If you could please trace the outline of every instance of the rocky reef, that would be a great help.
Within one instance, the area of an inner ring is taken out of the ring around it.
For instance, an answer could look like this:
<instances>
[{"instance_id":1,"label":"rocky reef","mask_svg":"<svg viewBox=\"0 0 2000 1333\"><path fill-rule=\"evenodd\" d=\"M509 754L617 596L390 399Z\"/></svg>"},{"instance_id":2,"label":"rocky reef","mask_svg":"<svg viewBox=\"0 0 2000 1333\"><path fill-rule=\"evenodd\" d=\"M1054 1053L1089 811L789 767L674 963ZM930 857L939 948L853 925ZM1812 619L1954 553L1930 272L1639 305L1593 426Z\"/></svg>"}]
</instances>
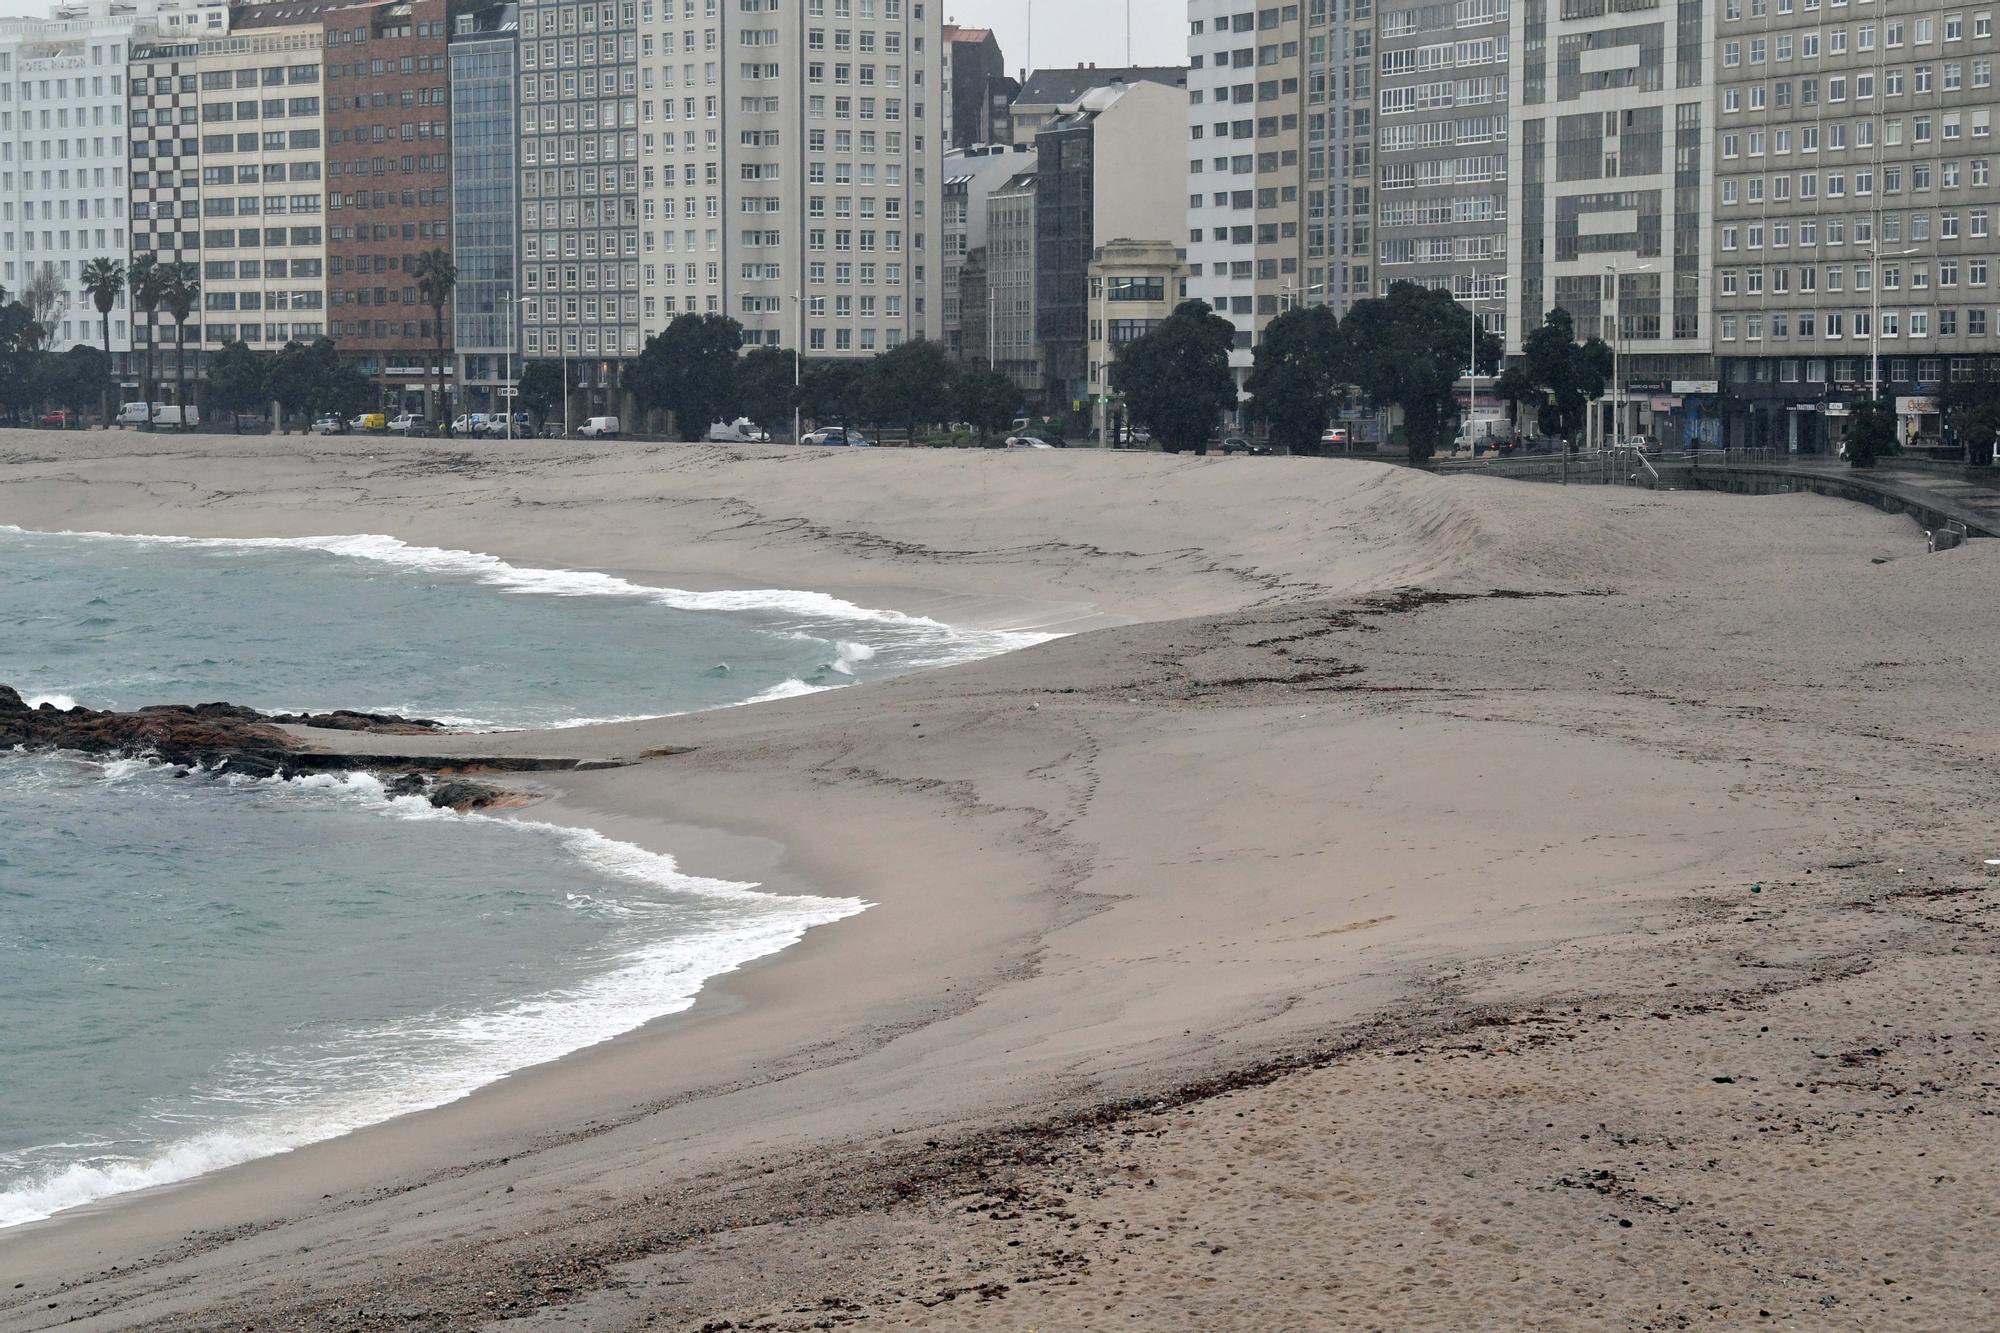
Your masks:
<instances>
[{"instance_id":1,"label":"rocky reef","mask_svg":"<svg viewBox=\"0 0 2000 1333\"><path fill-rule=\"evenodd\" d=\"M284 778L315 772L363 770L381 776L392 795L421 795L439 807L462 811L515 802L514 795L499 787L455 776L447 780L433 777L397 758L336 755L310 750L280 724L394 735L428 734L443 729L433 721L342 710L323 714L271 714L223 702L194 705L156 705L125 712L81 708L59 709L47 703L31 708L12 687L0 684L0 749L61 750L102 758L145 758L188 772L231 773L253 778Z\"/></svg>"}]
</instances>

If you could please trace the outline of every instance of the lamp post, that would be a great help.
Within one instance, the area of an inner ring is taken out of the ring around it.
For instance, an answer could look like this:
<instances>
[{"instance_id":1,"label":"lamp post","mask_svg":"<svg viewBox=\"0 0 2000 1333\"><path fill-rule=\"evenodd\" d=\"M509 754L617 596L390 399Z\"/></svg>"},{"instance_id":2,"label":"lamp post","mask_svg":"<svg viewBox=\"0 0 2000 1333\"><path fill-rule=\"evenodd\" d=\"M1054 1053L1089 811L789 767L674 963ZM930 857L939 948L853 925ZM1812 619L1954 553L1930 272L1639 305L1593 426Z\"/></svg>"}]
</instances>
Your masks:
<instances>
[{"instance_id":1,"label":"lamp post","mask_svg":"<svg viewBox=\"0 0 2000 1333\"><path fill-rule=\"evenodd\" d=\"M1871 299L1869 395L1871 402L1879 397L1879 357L1878 350L1881 279L1880 260L1885 257L1902 257L1918 253L1918 247L1910 247L1885 256L1879 249L1879 244L1871 244L1861 248L1863 253L1870 255L1874 271L1871 277Z\"/></svg>"},{"instance_id":2,"label":"lamp post","mask_svg":"<svg viewBox=\"0 0 2000 1333\"><path fill-rule=\"evenodd\" d=\"M1606 269L1611 275L1611 295L1612 347L1614 359L1613 375L1614 445L1622 434L1624 423L1624 385L1621 372L1622 322L1619 313L1621 271L1638 272L1650 271L1653 266L1649 264L1637 265L1628 270L1621 270L1615 260L1605 264Z\"/></svg>"},{"instance_id":3,"label":"lamp post","mask_svg":"<svg viewBox=\"0 0 2000 1333\"><path fill-rule=\"evenodd\" d=\"M1281 284L1281 297L1280 306L1281 312L1292 307L1300 296L1313 292L1322 290L1328 285L1323 282L1299 288L1288 280Z\"/></svg>"},{"instance_id":4,"label":"lamp post","mask_svg":"<svg viewBox=\"0 0 2000 1333\"><path fill-rule=\"evenodd\" d=\"M508 358L508 387L510 391L504 404L506 419L506 438L511 444L514 413L519 400L518 389L519 374L514 367L519 348L520 307L531 298L514 298L510 293L507 305L510 332Z\"/></svg>"},{"instance_id":5,"label":"lamp post","mask_svg":"<svg viewBox=\"0 0 2000 1333\"><path fill-rule=\"evenodd\" d=\"M794 402L792 444L800 445L802 424L801 411L802 359L804 341L803 304L802 292L795 290L792 296L795 308L794 379Z\"/></svg>"},{"instance_id":6,"label":"lamp post","mask_svg":"<svg viewBox=\"0 0 2000 1333\"><path fill-rule=\"evenodd\" d=\"M1468 407L1466 429L1469 448L1473 447L1473 431L1476 426L1477 396L1477 356L1479 325L1477 310L1477 286L1478 274L1475 269L1470 275L1470 284L1468 296L1468 309L1472 316L1469 343L1468 382Z\"/></svg>"}]
</instances>

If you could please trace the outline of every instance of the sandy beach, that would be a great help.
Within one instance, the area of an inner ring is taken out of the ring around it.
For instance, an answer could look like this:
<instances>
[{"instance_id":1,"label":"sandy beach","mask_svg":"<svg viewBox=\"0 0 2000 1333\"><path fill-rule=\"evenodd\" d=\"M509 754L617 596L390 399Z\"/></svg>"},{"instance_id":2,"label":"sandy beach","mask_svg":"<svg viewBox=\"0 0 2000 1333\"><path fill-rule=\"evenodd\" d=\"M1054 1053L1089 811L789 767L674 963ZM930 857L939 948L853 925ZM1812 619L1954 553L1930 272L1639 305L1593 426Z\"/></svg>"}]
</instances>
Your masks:
<instances>
[{"instance_id":1,"label":"sandy beach","mask_svg":"<svg viewBox=\"0 0 2000 1333\"><path fill-rule=\"evenodd\" d=\"M1065 636L986 661L753 707L554 732L396 738L301 732L329 749L631 761L520 779L532 818L578 823L677 857L686 870L875 904L707 987L692 1010L429 1111L299 1151L0 1234L0 1329L722 1329L1971 1328L2000 1322L1994 1115L2000 1111L2000 885L1979 863L2000 854L2000 542L1930 556L1912 521L1817 496L1739 497L1437 477L1364 461L1059 452L971 452L0 431L0 524L215 537L365 533L681 588L797 587L962 624Z\"/></svg>"}]
</instances>

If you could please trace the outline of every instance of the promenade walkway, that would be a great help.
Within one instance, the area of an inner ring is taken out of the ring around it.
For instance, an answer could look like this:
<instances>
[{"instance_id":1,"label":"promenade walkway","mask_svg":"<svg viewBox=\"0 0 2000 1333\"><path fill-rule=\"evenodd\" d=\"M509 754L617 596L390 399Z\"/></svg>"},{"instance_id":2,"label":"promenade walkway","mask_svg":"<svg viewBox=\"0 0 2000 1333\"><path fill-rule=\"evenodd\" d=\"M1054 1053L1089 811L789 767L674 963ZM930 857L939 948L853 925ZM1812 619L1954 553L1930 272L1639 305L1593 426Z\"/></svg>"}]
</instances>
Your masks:
<instances>
[{"instance_id":1,"label":"promenade walkway","mask_svg":"<svg viewBox=\"0 0 2000 1333\"><path fill-rule=\"evenodd\" d=\"M1480 473L1524 480L1587 484L1610 482L1763 494L1805 490L1869 504L1893 512L1908 512L1928 529L1956 520L1974 537L2000 537L2000 468L1976 468L1911 459L1887 459L1870 469L1854 469L1840 459L1713 450L1690 454L1669 451L1649 456L1650 471L1630 454L1572 455L1567 464L1556 454L1506 458L1440 460L1437 471L1446 475Z\"/></svg>"}]
</instances>

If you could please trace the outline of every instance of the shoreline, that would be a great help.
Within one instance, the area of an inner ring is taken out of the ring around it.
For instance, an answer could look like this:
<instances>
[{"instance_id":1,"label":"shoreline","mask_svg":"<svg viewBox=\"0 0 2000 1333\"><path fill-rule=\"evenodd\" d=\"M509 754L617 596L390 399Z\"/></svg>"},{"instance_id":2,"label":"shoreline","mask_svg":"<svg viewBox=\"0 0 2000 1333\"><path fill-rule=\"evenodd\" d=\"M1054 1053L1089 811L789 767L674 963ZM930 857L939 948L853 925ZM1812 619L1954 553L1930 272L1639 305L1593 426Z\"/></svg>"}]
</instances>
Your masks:
<instances>
[{"instance_id":1,"label":"shoreline","mask_svg":"<svg viewBox=\"0 0 2000 1333\"><path fill-rule=\"evenodd\" d=\"M991 594L1089 602L1126 621L1003 656L803 698L563 733L565 752L597 757L679 749L633 767L537 776L547 815L670 852L685 868L868 898L878 905L706 985L692 1008L440 1108L114 1208L60 1245L0 1234L0 1326L483 1327L496 1323L804 1329L839 1314L893 1327L1395 1327L1467 1317L1573 1326L1825 1313L1821 1294L1868 1322L1978 1323L2000 1275L1966 1243L1988 1211L1973 1030L1990 1016L1971 863L2000 713L1956 656L1924 649L1946 616L1971 652L2000 644L2000 611L1975 596L2000 570L2000 550L1927 557L1908 523L1829 501L1454 483L1385 467L1126 457L1075 460L787 455L778 450L546 450L439 470L425 448L258 450L211 437L0 466L0 522L22 513L235 527L306 525L327 504L412 541L644 573L684 549L752 581L855 591L922 568L944 599ZM1954 1095L1892 1102L1807 1054L1873 1049L1888 1088L1928 1080ZM1881 1188L1837 1236L1815 1225L1863 1168ZM1899 1251L1908 1236L1930 1256L1886 1289L1855 1256ZM588 512L598 564L535 518ZM209 503L186 454L228 458L233 490ZM1919 1141L1957 1182L1947 1197L1899 1143ZM532 753L548 735L484 733L468 743ZM446 755L466 739L417 737L397 748ZM1411 586L1462 594L1451 601L1382 595Z\"/></svg>"},{"instance_id":2,"label":"shoreline","mask_svg":"<svg viewBox=\"0 0 2000 1333\"><path fill-rule=\"evenodd\" d=\"M798 939L703 977L686 1006L556 1057L516 1067L448 1102L413 1109L371 1124L173 1181L117 1192L0 1230L0 1247L15 1239L37 1241L47 1231L58 1247L72 1244L70 1235L53 1235L70 1222L85 1230L100 1221L121 1232L119 1210L155 1198L177 1198L222 1177L283 1167L238 1189L261 1198L281 1194L271 1186L279 1175L314 1170L313 1151L324 1147L341 1156L345 1140L451 1112L500 1087L547 1072L552 1079L583 1056L649 1038L661 1039L671 1024L723 1016L755 1004L753 972L809 948L826 927L847 923L876 905L864 899L862 912L805 928ZM478 785L515 797L491 802L487 817L585 830L671 860L683 874L753 886L761 894L843 900L786 865L792 853L771 835L739 835L719 826L683 824L657 817L596 811L565 802L560 769L519 772L484 770ZM355 751L392 752L415 736L462 744L495 735L555 751L569 732L659 722L867 686L870 681L816 688L796 696L754 697L704 708L556 727L450 728L411 734L325 729L300 721L282 727L314 750L329 742ZM1093 612L1021 599L960 597L916 599L925 610L896 605L853 603L864 610L930 618L951 631L1047 635L1039 643L1079 631L1050 626L1120 622ZM925 674L1033 647L1031 643L878 679ZM144 540L185 540L186 533L62 533ZM396 767L323 770L371 776L387 781ZM955 615L976 607L977 622L953 622L936 613L947 603ZM445 1131L419 1127L428 1157ZM292 1191L302 1204L313 1191L310 1185ZM818 594L817 588L770 591ZM109 758L78 753L80 757L108 763ZM726 983L744 978L736 993Z\"/></svg>"}]
</instances>

